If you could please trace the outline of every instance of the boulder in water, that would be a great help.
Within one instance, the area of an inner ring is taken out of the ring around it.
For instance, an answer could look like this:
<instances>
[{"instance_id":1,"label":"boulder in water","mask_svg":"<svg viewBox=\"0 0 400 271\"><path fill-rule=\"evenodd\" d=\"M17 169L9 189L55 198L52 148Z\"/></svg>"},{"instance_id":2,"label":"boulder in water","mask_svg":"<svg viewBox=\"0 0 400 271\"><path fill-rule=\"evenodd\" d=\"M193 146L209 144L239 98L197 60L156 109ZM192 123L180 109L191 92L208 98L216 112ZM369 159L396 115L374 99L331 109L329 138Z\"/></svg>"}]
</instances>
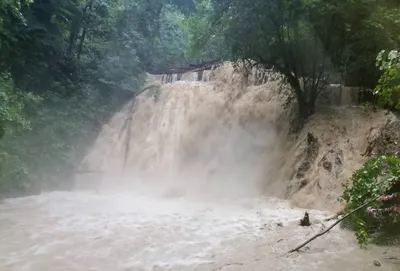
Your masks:
<instances>
[{"instance_id":1,"label":"boulder in water","mask_svg":"<svg viewBox=\"0 0 400 271\"><path fill-rule=\"evenodd\" d=\"M308 212L305 212L304 216L300 221L300 225L304 227L305 226L311 226L311 225Z\"/></svg>"}]
</instances>

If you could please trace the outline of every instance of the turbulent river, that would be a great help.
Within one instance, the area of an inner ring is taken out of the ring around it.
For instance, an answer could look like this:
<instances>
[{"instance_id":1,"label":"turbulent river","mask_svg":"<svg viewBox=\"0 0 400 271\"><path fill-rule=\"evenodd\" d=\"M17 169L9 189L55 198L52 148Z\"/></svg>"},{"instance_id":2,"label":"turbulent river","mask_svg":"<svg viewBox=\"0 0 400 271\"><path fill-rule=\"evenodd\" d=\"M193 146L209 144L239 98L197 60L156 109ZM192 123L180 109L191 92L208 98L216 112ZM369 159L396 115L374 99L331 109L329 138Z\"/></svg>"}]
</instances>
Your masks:
<instances>
[{"instance_id":1,"label":"turbulent river","mask_svg":"<svg viewBox=\"0 0 400 271\"><path fill-rule=\"evenodd\" d=\"M286 254L287 251L321 230L324 226L317 221L324 215L317 211L311 211L312 227L298 227L298 220L303 214L303 210L290 208L284 201L271 198L241 198L233 200L175 197L150 196L146 192L98 194L89 192L71 193L56 192L37 196L6 200L0 207L0 270L21 271L42 271L46 270L69 271L187 270L347 270L377 270L373 260L378 260L382 265L379 270L396 270L390 263L380 259L387 255L383 248L366 251L360 250L355 243L353 234L336 228L331 232L316 240L299 253Z\"/></svg>"},{"instance_id":2,"label":"turbulent river","mask_svg":"<svg viewBox=\"0 0 400 271\"><path fill-rule=\"evenodd\" d=\"M255 84L247 77L239 74L228 63L214 73L203 74L203 82L192 82L199 79L198 73L181 76L183 81L160 85L149 89L130 102L104 126L98 138L82 163L82 168L102 174L76 176L76 190L69 192L54 192L23 198L3 200L0 204L0 271L68 271L205 270L258 270L267 271L290 270L308 271L349 270L400 270L395 264L396 251L373 247L365 251L358 248L353 233L336 228L314 241L297 253L287 254L288 251L322 230L334 222L322 222L327 212L309 210L312 223L311 228L297 225L305 210L293 207L282 198L293 198L286 191L298 192L296 200L303 206L327 209L340 188L341 167L334 165L330 176L317 165L310 168L306 176L310 181L305 188L293 186L298 164L297 148L304 152L303 146L288 138L288 122L277 82ZM352 165L359 165L359 156L342 133L336 136L325 120L317 131L322 139L345 139L345 144L340 145L342 152L339 161ZM357 125L352 121L348 133L365 135L364 130L368 125Z\"/></svg>"}]
</instances>

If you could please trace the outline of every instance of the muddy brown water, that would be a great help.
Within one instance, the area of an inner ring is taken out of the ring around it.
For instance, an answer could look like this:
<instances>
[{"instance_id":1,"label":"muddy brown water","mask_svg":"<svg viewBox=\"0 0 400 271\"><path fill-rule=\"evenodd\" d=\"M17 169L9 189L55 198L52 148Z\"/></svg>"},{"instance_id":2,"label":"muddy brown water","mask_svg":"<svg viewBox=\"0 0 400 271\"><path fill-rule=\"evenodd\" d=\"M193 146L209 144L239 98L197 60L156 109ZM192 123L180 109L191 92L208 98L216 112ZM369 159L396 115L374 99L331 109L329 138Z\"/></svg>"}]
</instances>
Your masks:
<instances>
[{"instance_id":1,"label":"muddy brown water","mask_svg":"<svg viewBox=\"0 0 400 271\"><path fill-rule=\"evenodd\" d=\"M266 195L283 198L297 162L297 149L302 149L302 145L288 140L288 123L277 83L245 87L242 79L228 63L217 73L213 82L193 82L197 77L181 76L187 82L175 82L143 93L138 97L133 110L130 102L105 126L82 164L84 170L104 172L111 178L94 176L89 182L87 175L77 182L77 187L92 189L101 183L98 194L92 191L46 193L36 196L5 200L0 205L0 271L116 271L197 270L201 271L256 270L265 271L292 270L307 271L400 270L396 257L400 257L400 250L371 246L366 252L357 246L353 233L336 228L313 242L298 253L287 254L288 251L334 222L321 223L325 215L322 211L309 210L313 226L301 228L298 223L305 209L291 208L287 202ZM324 174L314 165L309 179L322 184L322 189L315 190L312 181L296 199L298 206L326 206L334 197L342 180ZM355 146L336 142L331 148L342 148L347 171L351 172L361 164L358 150L363 148L358 133L364 138L367 125L347 116L348 122L341 123L352 136ZM332 143L330 139L346 140L343 134L335 135L337 124L322 117L314 132L321 139L321 144ZM141 188L134 179L145 175L145 185ZM122 172L125 179L125 184L116 178Z\"/></svg>"},{"instance_id":2,"label":"muddy brown water","mask_svg":"<svg viewBox=\"0 0 400 271\"><path fill-rule=\"evenodd\" d=\"M310 211L313 227L300 227L297 222L305 210L290 208L286 202L271 198L240 198L235 200L218 198L169 197L136 192L133 193L56 192L23 198L5 200L0 206L0 270L21 271L39 271L50 270L61 271L86 270L90 271L179 270L319 270L400 270L393 259L400 254L398 250L372 247L365 251L358 248L352 233L336 228L329 233L311 243L299 253L287 254L288 250L299 244L323 228L323 223L319 222L325 215L319 211ZM373 261L377 261L382 265L378 268Z\"/></svg>"}]
</instances>

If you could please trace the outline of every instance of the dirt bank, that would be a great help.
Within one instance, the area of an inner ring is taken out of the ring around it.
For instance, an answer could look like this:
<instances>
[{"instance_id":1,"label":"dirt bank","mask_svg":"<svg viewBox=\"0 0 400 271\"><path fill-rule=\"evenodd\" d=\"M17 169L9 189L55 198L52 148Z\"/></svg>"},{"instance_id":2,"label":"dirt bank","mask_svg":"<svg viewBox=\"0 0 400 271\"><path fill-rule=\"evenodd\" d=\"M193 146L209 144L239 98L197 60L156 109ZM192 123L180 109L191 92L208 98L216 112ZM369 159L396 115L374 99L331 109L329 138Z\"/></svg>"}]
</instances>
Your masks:
<instances>
[{"instance_id":1,"label":"dirt bank","mask_svg":"<svg viewBox=\"0 0 400 271\"><path fill-rule=\"evenodd\" d=\"M297 107L295 103L287 105L287 96L284 94L289 92L287 86L279 85L274 88L270 84L277 84L279 76L263 73L262 81L256 77L257 71L253 71L249 76L248 70L236 66L236 71L242 74L242 82L240 86L250 92L257 92L262 93L274 90L273 103L282 110L275 110L275 122L280 138L279 147L275 149L274 158L272 165L265 165L265 191L272 196L280 196L290 200L294 206L303 208L324 209L334 210L340 208L342 204L339 200L342 190L342 184L347 181L355 170L359 168L371 154L400 154L400 122L394 115L383 110L374 111L359 105L354 105L360 103L355 88L337 87L330 87L322 93L317 106L317 113L308 120L300 131L293 133L293 125L296 126L296 115ZM220 71L216 71L216 81L221 83L221 78L225 78L222 83L229 83L225 68Z\"/></svg>"},{"instance_id":2,"label":"dirt bank","mask_svg":"<svg viewBox=\"0 0 400 271\"><path fill-rule=\"evenodd\" d=\"M289 152L294 155L295 161L292 165L294 172L289 183L286 196L297 206L308 208L324 208L335 209L341 205L338 199L342 191L342 184L347 181L354 171L360 167L367 158L367 153L372 142L378 140L387 127L387 123L395 120L394 115L386 115L384 111L372 112L360 107L345 106L333 108L321 107L314 116L310 118L300 133L294 137L293 145ZM386 148L387 144L381 144L378 148Z\"/></svg>"}]
</instances>

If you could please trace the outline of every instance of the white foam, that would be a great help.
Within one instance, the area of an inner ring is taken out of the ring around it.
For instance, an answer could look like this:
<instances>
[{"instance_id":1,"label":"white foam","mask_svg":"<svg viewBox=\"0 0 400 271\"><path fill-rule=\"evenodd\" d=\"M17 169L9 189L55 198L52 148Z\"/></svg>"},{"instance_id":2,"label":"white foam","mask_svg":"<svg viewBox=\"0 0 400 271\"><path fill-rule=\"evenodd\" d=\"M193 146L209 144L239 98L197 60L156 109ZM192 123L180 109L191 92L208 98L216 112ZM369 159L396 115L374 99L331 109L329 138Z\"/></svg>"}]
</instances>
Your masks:
<instances>
[{"instance_id":1,"label":"white foam","mask_svg":"<svg viewBox=\"0 0 400 271\"><path fill-rule=\"evenodd\" d=\"M11 221L13 226L0 228L0 270L118 270L212 270L211 266L218 265L234 257L241 258L248 249L250 263L254 253L272 259L287 249L287 241L279 243L279 239L292 237L295 243L300 242L302 235L312 233L313 229L304 229L296 225L304 210L289 208L286 203L275 199L211 199L163 198L132 193L99 195L91 193L57 193L43 194L39 196L8 200L0 207L0 224L4 221ZM339 242L343 249L352 250L339 231L335 229L330 236L330 243ZM330 246L319 253L338 252L334 247ZM312 212L312 219L319 218L323 215L319 212ZM317 269L321 267L320 262L313 262ZM277 261L283 266L288 259ZM277 226L278 222L283 223L284 227ZM292 264L305 264L294 261Z\"/></svg>"}]
</instances>

